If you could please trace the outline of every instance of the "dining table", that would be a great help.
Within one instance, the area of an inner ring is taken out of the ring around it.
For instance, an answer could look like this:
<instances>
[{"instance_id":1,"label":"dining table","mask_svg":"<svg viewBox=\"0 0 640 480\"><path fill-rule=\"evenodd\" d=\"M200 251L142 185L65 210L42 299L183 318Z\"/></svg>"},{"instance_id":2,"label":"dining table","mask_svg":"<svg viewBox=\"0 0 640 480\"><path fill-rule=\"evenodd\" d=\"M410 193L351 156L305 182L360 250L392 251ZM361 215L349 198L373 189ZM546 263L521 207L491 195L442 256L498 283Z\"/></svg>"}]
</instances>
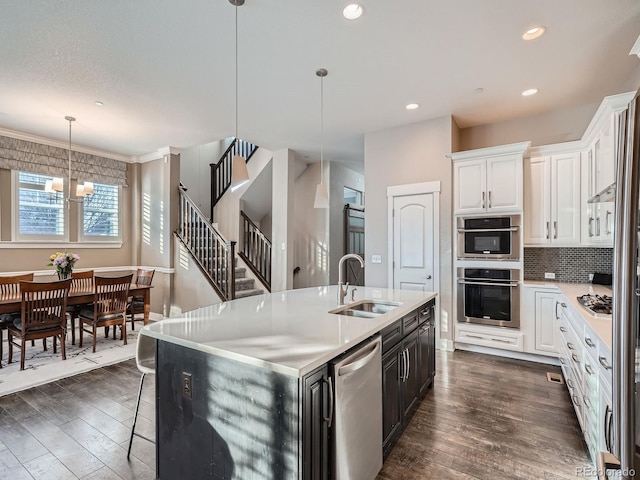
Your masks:
<instances>
[{"instance_id":1,"label":"dining table","mask_svg":"<svg viewBox=\"0 0 640 480\"><path fill-rule=\"evenodd\" d=\"M129 288L129 296L144 296L144 325L148 324L150 309L150 291L153 286L132 283ZM71 288L67 297L67 306L92 303L94 299L94 290L76 289ZM20 312L21 308L21 295L4 295L0 294L0 314L5 313L9 313Z\"/></svg>"}]
</instances>

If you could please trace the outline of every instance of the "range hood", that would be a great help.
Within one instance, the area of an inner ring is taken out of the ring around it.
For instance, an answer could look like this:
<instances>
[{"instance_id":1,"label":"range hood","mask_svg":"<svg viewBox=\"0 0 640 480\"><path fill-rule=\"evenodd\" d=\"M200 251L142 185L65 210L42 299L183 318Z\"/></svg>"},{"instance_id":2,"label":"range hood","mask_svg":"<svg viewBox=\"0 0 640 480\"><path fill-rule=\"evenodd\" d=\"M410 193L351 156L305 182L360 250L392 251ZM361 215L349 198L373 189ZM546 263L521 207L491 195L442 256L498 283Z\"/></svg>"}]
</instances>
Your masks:
<instances>
[{"instance_id":1,"label":"range hood","mask_svg":"<svg viewBox=\"0 0 640 480\"><path fill-rule=\"evenodd\" d=\"M614 202L615 200L616 189L616 185L617 184L613 183L600 192L595 195L588 200L588 203L593 203Z\"/></svg>"}]
</instances>

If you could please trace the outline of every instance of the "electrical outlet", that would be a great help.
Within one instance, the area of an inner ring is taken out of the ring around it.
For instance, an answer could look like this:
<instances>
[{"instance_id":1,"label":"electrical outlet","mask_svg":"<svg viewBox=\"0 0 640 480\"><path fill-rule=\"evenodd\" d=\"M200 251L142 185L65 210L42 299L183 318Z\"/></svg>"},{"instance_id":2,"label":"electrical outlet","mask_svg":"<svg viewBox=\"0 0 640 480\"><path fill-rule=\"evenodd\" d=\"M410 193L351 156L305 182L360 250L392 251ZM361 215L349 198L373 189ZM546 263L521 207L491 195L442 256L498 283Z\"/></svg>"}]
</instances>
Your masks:
<instances>
[{"instance_id":1,"label":"electrical outlet","mask_svg":"<svg viewBox=\"0 0 640 480\"><path fill-rule=\"evenodd\" d=\"M377 264L383 263L382 262L382 256L380 255L374 255L376 254L372 255L372 263Z\"/></svg>"},{"instance_id":2,"label":"electrical outlet","mask_svg":"<svg viewBox=\"0 0 640 480\"><path fill-rule=\"evenodd\" d=\"M184 372L183 373L182 383L183 389L183 396L188 399L192 399L192 374Z\"/></svg>"},{"instance_id":3,"label":"electrical outlet","mask_svg":"<svg viewBox=\"0 0 640 480\"><path fill-rule=\"evenodd\" d=\"M544 277L546 279L555 279L555 273L549 272L545 272Z\"/></svg>"},{"instance_id":4,"label":"electrical outlet","mask_svg":"<svg viewBox=\"0 0 640 480\"><path fill-rule=\"evenodd\" d=\"M588 273L588 281L591 282L593 281L594 274L590 273L589 275Z\"/></svg>"}]
</instances>

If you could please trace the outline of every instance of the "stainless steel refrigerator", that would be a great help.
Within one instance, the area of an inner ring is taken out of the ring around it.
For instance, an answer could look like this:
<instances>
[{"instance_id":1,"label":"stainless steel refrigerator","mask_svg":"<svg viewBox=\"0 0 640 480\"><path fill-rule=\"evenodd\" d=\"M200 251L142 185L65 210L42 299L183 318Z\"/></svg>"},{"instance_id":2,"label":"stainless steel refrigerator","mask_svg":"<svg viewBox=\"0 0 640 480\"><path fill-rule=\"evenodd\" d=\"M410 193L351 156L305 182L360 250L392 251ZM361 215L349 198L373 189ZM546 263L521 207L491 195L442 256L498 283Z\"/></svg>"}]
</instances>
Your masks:
<instances>
[{"instance_id":1,"label":"stainless steel refrigerator","mask_svg":"<svg viewBox=\"0 0 640 480\"><path fill-rule=\"evenodd\" d=\"M613 296L613 368L612 374L613 396L613 420L611 432L610 452L600 452L598 456L598 479L640 479L640 399L638 392L640 385L640 369L636 360L638 355L640 279L639 249L640 243L639 213L640 181L640 91L630 103L627 109L618 114L618 132L616 149L617 161L617 171L615 195L616 205L616 227L614 235Z\"/></svg>"}]
</instances>

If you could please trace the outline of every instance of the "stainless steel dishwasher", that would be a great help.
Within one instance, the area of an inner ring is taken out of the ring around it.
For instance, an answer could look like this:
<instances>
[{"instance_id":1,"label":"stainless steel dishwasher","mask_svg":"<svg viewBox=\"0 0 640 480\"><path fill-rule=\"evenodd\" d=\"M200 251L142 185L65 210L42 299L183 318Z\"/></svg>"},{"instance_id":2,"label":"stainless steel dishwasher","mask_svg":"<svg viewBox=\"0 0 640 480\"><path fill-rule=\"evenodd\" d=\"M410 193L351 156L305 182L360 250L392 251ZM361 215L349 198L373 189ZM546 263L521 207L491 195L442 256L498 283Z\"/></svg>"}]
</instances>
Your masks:
<instances>
[{"instance_id":1,"label":"stainless steel dishwasher","mask_svg":"<svg viewBox=\"0 0 640 480\"><path fill-rule=\"evenodd\" d=\"M373 480L382 467L382 385L381 338L377 337L356 350L336 359L331 362L334 382L334 397L335 419L333 440L334 480Z\"/></svg>"}]
</instances>

